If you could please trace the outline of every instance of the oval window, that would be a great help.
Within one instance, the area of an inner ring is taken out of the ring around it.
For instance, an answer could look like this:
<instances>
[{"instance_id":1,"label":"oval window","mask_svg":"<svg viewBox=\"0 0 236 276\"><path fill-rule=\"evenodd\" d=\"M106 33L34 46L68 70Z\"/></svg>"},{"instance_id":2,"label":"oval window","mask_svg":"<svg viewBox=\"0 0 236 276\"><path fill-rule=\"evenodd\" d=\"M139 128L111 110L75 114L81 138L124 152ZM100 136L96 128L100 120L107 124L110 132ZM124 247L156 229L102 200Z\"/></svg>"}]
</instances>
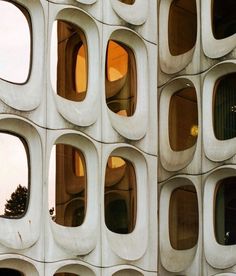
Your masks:
<instances>
[{"instance_id":1,"label":"oval window","mask_svg":"<svg viewBox=\"0 0 236 276\"><path fill-rule=\"evenodd\" d=\"M88 57L86 40L85 36L83 32L80 28L73 24L62 20L54 21L52 33L51 50L51 75L52 85L55 92L62 97L69 100L78 101L82 101L85 99L87 91L88 73Z\"/></svg>"},{"instance_id":2,"label":"oval window","mask_svg":"<svg viewBox=\"0 0 236 276\"><path fill-rule=\"evenodd\" d=\"M49 180L49 212L53 220L58 224L65 226L74 227L82 225L84 221L86 213L86 205L87 195L86 168L84 156L80 150L72 146L63 144L57 144L53 149L51 154Z\"/></svg>"},{"instance_id":3,"label":"oval window","mask_svg":"<svg viewBox=\"0 0 236 276\"><path fill-rule=\"evenodd\" d=\"M215 135L218 140L225 140L230 139L236 137L236 73L233 73L226 75L217 80L214 89L214 98L213 96L214 102L213 101L214 108L214 129Z\"/></svg>"},{"instance_id":4,"label":"oval window","mask_svg":"<svg viewBox=\"0 0 236 276\"><path fill-rule=\"evenodd\" d=\"M169 48L171 55L175 56L183 54L187 52L192 49L195 45L197 36L197 17L196 0L187 0L189 1L181 0L173 0L170 6L168 24L168 34Z\"/></svg>"},{"instance_id":5,"label":"oval window","mask_svg":"<svg viewBox=\"0 0 236 276\"><path fill-rule=\"evenodd\" d=\"M119 115L124 116L131 116L135 113L137 97L136 76L136 68L134 55L130 48L125 45L121 43L116 41L110 40L108 44L106 58L106 102L109 109Z\"/></svg>"},{"instance_id":6,"label":"oval window","mask_svg":"<svg viewBox=\"0 0 236 276\"><path fill-rule=\"evenodd\" d=\"M195 246L198 240L198 228L199 221L198 216L199 218L198 211L198 203L196 191L195 187L192 185L185 185L187 186L182 186L176 189L172 192L170 200L169 213L169 227L170 241L173 248L177 250L186 250L191 248Z\"/></svg>"},{"instance_id":7,"label":"oval window","mask_svg":"<svg viewBox=\"0 0 236 276\"><path fill-rule=\"evenodd\" d=\"M26 144L24 140L14 135L6 133L0 133L0 155L1 171L0 169L1 194L2 199L0 202L0 215L1 215L7 218L20 218L26 213L28 205L29 195L28 187L29 181L28 154L28 150Z\"/></svg>"},{"instance_id":8,"label":"oval window","mask_svg":"<svg viewBox=\"0 0 236 276\"><path fill-rule=\"evenodd\" d=\"M172 95L170 102L169 111L169 139L172 150L177 151L182 151L187 149L191 147L196 143L198 135L198 114L197 99L196 92L194 87L188 87L178 91Z\"/></svg>"},{"instance_id":9,"label":"oval window","mask_svg":"<svg viewBox=\"0 0 236 276\"><path fill-rule=\"evenodd\" d=\"M105 184L105 222L108 229L113 232L121 234L126 234L131 233L134 229L136 221L137 203L137 195L135 171L133 166L131 162L118 156L113 156L109 157L106 169Z\"/></svg>"},{"instance_id":10,"label":"oval window","mask_svg":"<svg viewBox=\"0 0 236 276\"><path fill-rule=\"evenodd\" d=\"M30 18L29 14L26 9L18 5L10 3L6 1L0 1L0 37L5 39L1 39L0 48L0 78L10 82L19 83L24 83L27 81L30 69L31 55L31 33Z\"/></svg>"}]
</instances>

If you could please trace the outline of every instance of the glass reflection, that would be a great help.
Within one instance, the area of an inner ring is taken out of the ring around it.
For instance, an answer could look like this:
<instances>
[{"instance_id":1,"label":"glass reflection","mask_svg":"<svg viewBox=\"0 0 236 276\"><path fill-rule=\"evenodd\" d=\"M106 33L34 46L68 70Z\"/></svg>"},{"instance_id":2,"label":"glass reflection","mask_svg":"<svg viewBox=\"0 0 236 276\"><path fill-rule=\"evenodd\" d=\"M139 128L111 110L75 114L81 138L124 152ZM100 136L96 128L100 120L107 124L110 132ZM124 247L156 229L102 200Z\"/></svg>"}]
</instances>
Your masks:
<instances>
[{"instance_id":1,"label":"glass reflection","mask_svg":"<svg viewBox=\"0 0 236 276\"><path fill-rule=\"evenodd\" d=\"M195 246L197 242L198 238L198 203L196 191L194 185L188 185L186 186L182 186L176 189L172 192L170 200L169 213L169 227L170 241L173 248L177 250L184 250L189 249Z\"/></svg>"},{"instance_id":2,"label":"glass reflection","mask_svg":"<svg viewBox=\"0 0 236 276\"><path fill-rule=\"evenodd\" d=\"M196 0L173 0L171 4L169 12L168 27L168 35L169 47L170 53L174 56L183 54L187 52L193 48L196 42L197 32L197 19Z\"/></svg>"},{"instance_id":3,"label":"glass reflection","mask_svg":"<svg viewBox=\"0 0 236 276\"><path fill-rule=\"evenodd\" d=\"M26 144L24 140L14 135L5 133L0 133L0 158L1 168L0 172L1 192L0 190L2 199L0 203L0 215L10 218L18 218L24 215L27 209L28 202L29 198L28 187L29 178L27 150Z\"/></svg>"},{"instance_id":4,"label":"glass reflection","mask_svg":"<svg viewBox=\"0 0 236 276\"><path fill-rule=\"evenodd\" d=\"M82 101L85 99L87 91L88 72L87 47L85 35L81 29L75 25L69 22L59 20L54 22L52 34L51 51L52 58L51 61L52 66L51 70L52 78L52 83L53 87L57 93L59 95L66 99L76 101ZM54 67L58 68L56 71ZM57 56L54 54L57 53Z\"/></svg>"},{"instance_id":5,"label":"glass reflection","mask_svg":"<svg viewBox=\"0 0 236 276\"><path fill-rule=\"evenodd\" d=\"M218 183L217 187L217 191L215 199L215 233L217 242L222 245L232 245L236 244L236 177L230 177L222 180Z\"/></svg>"},{"instance_id":6,"label":"glass reflection","mask_svg":"<svg viewBox=\"0 0 236 276\"><path fill-rule=\"evenodd\" d=\"M86 213L86 191L87 187L86 180L86 171L85 160L82 152L73 146L62 144L57 144L51 154L49 182L49 212L53 220L57 223L64 226L75 227L83 224Z\"/></svg>"},{"instance_id":7,"label":"glass reflection","mask_svg":"<svg viewBox=\"0 0 236 276\"><path fill-rule=\"evenodd\" d=\"M31 48L31 41L30 18L29 13L22 7L6 1L0 1L0 37L5 39L1 39L0 48L0 78L11 82L18 83L23 83L27 81L29 73L30 68Z\"/></svg>"},{"instance_id":8,"label":"glass reflection","mask_svg":"<svg viewBox=\"0 0 236 276\"><path fill-rule=\"evenodd\" d=\"M132 51L125 45L121 43L110 40L108 44L107 50L106 65L106 99L107 105L110 110L122 116L131 116L134 114L136 106L136 70L135 59Z\"/></svg>"},{"instance_id":9,"label":"glass reflection","mask_svg":"<svg viewBox=\"0 0 236 276\"><path fill-rule=\"evenodd\" d=\"M169 111L169 139L171 148L175 151L180 151L185 150L191 147L196 143L198 135L198 112L196 91L195 91L194 87L188 87L178 91L172 95L170 102Z\"/></svg>"},{"instance_id":10,"label":"glass reflection","mask_svg":"<svg viewBox=\"0 0 236 276\"><path fill-rule=\"evenodd\" d=\"M111 231L116 233L123 234L131 233L135 227L136 219L136 208L137 203L135 171L132 163L127 160L120 157L114 157L109 157L106 169L105 184L105 221L107 228Z\"/></svg>"}]
</instances>

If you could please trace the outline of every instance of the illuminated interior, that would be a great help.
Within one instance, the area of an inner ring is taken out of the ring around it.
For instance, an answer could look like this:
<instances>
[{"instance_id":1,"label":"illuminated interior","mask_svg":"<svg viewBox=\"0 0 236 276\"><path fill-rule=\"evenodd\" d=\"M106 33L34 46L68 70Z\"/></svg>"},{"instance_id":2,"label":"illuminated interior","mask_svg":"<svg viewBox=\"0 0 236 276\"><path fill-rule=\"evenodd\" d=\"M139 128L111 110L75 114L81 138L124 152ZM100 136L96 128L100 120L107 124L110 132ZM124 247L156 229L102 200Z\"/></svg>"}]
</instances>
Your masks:
<instances>
[{"instance_id":1,"label":"illuminated interior","mask_svg":"<svg viewBox=\"0 0 236 276\"><path fill-rule=\"evenodd\" d=\"M55 171L50 173L55 173L55 183L49 183L55 186L55 195L50 194L50 189L49 192L49 197L55 197L55 207L48 206L51 207L49 211L53 220L60 225L74 227L82 225L85 217L86 211L86 196L87 198L86 190L87 186L86 181L86 169L85 160L83 155L81 151L76 148L69 145L61 144L57 144L54 157L55 159ZM49 168L53 171L53 165Z\"/></svg>"},{"instance_id":2,"label":"illuminated interior","mask_svg":"<svg viewBox=\"0 0 236 276\"><path fill-rule=\"evenodd\" d=\"M108 229L113 232L121 234L127 234L132 232L135 226L136 220L137 199L135 171L133 165L127 160L120 157L109 157L106 169L105 184L105 222Z\"/></svg>"},{"instance_id":3,"label":"illuminated interior","mask_svg":"<svg viewBox=\"0 0 236 276\"><path fill-rule=\"evenodd\" d=\"M57 43L58 53L57 76L57 93L61 96L69 100L78 101L82 101L86 98L88 76L87 78L88 70L87 46L85 36L81 29L71 23L59 20L57 22Z\"/></svg>"},{"instance_id":4,"label":"illuminated interior","mask_svg":"<svg viewBox=\"0 0 236 276\"><path fill-rule=\"evenodd\" d=\"M116 113L121 116L132 116L135 112L137 96L136 87L136 71L135 60L133 52L125 45L121 43L110 40L108 44L106 62L106 100L108 108L112 111Z\"/></svg>"},{"instance_id":5,"label":"illuminated interior","mask_svg":"<svg viewBox=\"0 0 236 276\"><path fill-rule=\"evenodd\" d=\"M215 199L215 233L217 242L222 245L236 245L236 177L230 177L222 180L218 183L216 196Z\"/></svg>"},{"instance_id":6,"label":"illuminated interior","mask_svg":"<svg viewBox=\"0 0 236 276\"><path fill-rule=\"evenodd\" d=\"M223 0L225 1L217 0L212 0L213 2L212 20L212 24L213 34L216 39L223 39L228 37L236 33L236 16L235 12L236 8L236 4L235 0Z\"/></svg>"},{"instance_id":7,"label":"illuminated interior","mask_svg":"<svg viewBox=\"0 0 236 276\"><path fill-rule=\"evenodd\" d=\"M176 189L172 192L170 200L169 213L169 227L170 241L173 248L177 250L184 250L189 249L195 246L197 242L198 238L198 223L199 225L198 218L198 203L196 191L194 185L188 185L186 186L182 186Z\"/></svg>"},{"instance_id":8,"label":"illuminated interior","mask_svg":"<svg viewBox=\"0 0 236 276\"><path fill-rule=\"evenodd\" d=\"M236 137L236 73L232 73L227 75L226 75L217 80L214 89L214 130L216 138L220 140L225 140L230 139Z\"/></svg>"},{"instance_id":9,"label":"illuminated interior","mask_svg":"<svg viewBox=\"0 0 236 276\"><path fill-rule=\"evenodd\" d=\"M194 87L187 87L180 90L173 94L170 101L169 114L169 139L171 148L175 151L180 151L185 150L191 147L196 143L198 135L198 112L196 91L195 91Z\"/></svg>"},{"instance_id":10,"label":"illuminated interior","mask_svg":"<svg viewBox=\"0 0 236 276\"><path fill-rule=\"evenodd\" d=\"M120 2L130 5L134 4L135 0L119 0Z\"/></svg>"},{"instance_id":11,"label":"illuminated interior","mask_svg":"<svg viewBox=\"0 0 236 276\"><path fill-rule=\"evenodd\" d=\"M175 56L183 54L189 51L195 46L197 34L197 17L196 0L173 0L171 4L169 12L168 27L168 34L169 48L171 55Z\"/></svg>"}]
</instances>

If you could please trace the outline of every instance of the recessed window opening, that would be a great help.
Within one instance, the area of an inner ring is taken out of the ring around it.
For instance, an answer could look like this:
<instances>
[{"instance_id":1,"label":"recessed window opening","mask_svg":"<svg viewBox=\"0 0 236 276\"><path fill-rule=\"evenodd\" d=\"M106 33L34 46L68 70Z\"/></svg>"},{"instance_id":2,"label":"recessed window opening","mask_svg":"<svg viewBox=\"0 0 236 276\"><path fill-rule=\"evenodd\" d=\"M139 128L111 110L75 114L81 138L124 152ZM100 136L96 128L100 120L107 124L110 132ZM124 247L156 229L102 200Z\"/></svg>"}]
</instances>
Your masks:
<instances>
[{"instance_id":1,"label":"recessed window opening","mask_svg":"<svg viewBox=\"0 0 236 276\"><path fill-rule=\"evenodd\" d=\"M136 68L134 55L131 49L127 46L121 43L116 41L110 40L108 44L107 50L106 61L106 102L109 109L114 112L122 116L131 116L135 113L137 97L136 72Z\"/></svg>"},{"instance_id":2,"label":"recessed window opening","mask_svg":"<svg viewBox=\"0 0 236 276\"><path fill-rule=\"evenodd\" d=\"M29 197L29 179L28 156L28 149L25 141L21 138L12 134L4 133L0 133L0 161L1 167L0 174L1 188L0 215L7 218L20 218L26 213L28 205Z\"/></svg>"},{"instance_id":3,"label":"recessed window opening","mask_svg":"<svg viewBox=\"0 0 236 276\"><path fill-rule=\"evenodd\" d=\"M168 27L168 34L169 48L171 55L175 56L183 54L187 52L192 49L195 45L197 36L197 17L196 0L173 0L171 4L169 12Z\"/></svg>"},{"instance_id":4,"label":"recessed window opening","mask_svg":"<svg viewBox=\"0 0 236 276\"><path fill-rule=\"evenodd\" d=\"M21 272L17 270L8 268L0 268L0 276L22 276L26 275Z\"/></svg>"},{"instance_id":5,"label":"recessed window opening","mask_svg":"<svg viewBox=\"0 0 236 276\"><path fill-rule=\"evenodd\" d=\"M113 274L113 276L143 276L143 274L137 271L129 269L126 269L119 271Z\"/></svg>"},{"instance_id":6,"label":"recessed window opening","mask_svg":"<svg viewBox=\"0 0 236 276\"><path fill-rule=\"evenodd\" d=\"M235 14L236 4L235 0L223 0L225 1L217 0L212 0L213 2L212 20L212 24L213 34L216 39L223 39L228 37L236 33L236 16Z\"/></svg>"},{"instance_id":7,"label":"recessed window opening","mask_svg":"<svg viewBox=\"0 0 236 276\"><path fill-rule=\"evenodd\" d=\"M29 12L28 14L27 10L20 6L6 1L0 1L0 37L5 38L1 40L0 49L0 78L10 82L17 83L24 83L27 81L30 69L31 55L31 26Z\"/></svg>"},{"instance_id":8,"label":"recessed window opening","mask_svg":"<svg viewBox=\"0 0 236 276\"><path fill-rule=\"evenodd\" d=\"M184 250L189 249L195 246L197 242L198 238L198 227L199 223L198 218L198 203L196 191L195 187L192 185L185 185L187 186L182 186L176 189L172 192L170 200L169 213L169 230L171 246L177 250Z\"/></svg>"},{"instance_id":9,"label":"recessed window opening","mask_svg":"<svg viewBox=\"0 0 236 276\"><path fill-rule=\"evenodd\" d=\"M170 101L169 112L169 139L172 150L176 151L180 151L185 150L191 147L196 143L198 135L198 116L197 97L196 92L194 87L187 87L180 90L173 94Z\"/></svg>"},{"instance_id":10,"label":"recessed window opening","mask_svg":"<svg viewBox=\"0 0 236 276\"><path fill-rule=\"evenodd\" d=\"M236 177L230 177L219 181L217 184L217 189L215 199L215 234L217 242L222 245L236 245Z\"/></svg>"},{"instance_id":11,"label":"recessed window opening","mask_svg":"<svg viewBox=\"0 0 236 276\"><path fill-rule=\"evenodd\" d=\"M121 2L126 4L131 5L135 3L135 0L118 0Z\"/></svg>"},{"instance_id":12,"label":"recessed window opening","mask_svg":"<svg viewBox=\"0 0 236 276\"><path fill-rule=\"evenodd\" d=\"M121 234L126 234L131 233L134 229L136 221L137 203L137 193L135 171L133 166L131 162L123 158L117 156L109 157L106 169L105 184L105 222L108 229L113 232Z\"/></svg>"},{"instance_id":13,"label":"recessed window opening","mask_svg":"<svg viewBox=\"0 0 236 276\"><path fill-rule=\"evenodd\" d=\"M82 101L85 99L87 91L88 75L88 60L87 45L85 36L83 32L80 28L73 24L62 20L54 21L52 36L52 43L51 48L52 61L51 59L52 67L52 84L58 95L59 95L66 99L74 101ZM57 51L57 56L54 55ZM53 68L56 66L57 69Z\"/></svg>"},{"instance_id":14,"label":"recessed window opening","mask_svg":"<svg viewBox=\"0 0 236 276\"><path fill-rule=\"evenodd\" d=\"M236 137L236 73L232 73L219 78L216 82L214 89L214 103L213 101L214 109L214 130L216 138L220 140L225 140L230 139Z\"/></svg>"},{"instance_id":15,"label":"recessed window opening","mask_svg":"<svg viewBox=\"0 0 236 276\"><path fill-rule=\"evenodd\" d=\"M79 274L70 273L66 272L67 273L55 273L54 276L79 276Z\"/></svg>"},{"instance_id":16,"label":"recessed window opening","mask_svg":"<svg viewBox=\"0 0 236 276\"><path fill-rule=\"evenodd\" d=\"M53 220L57 223L64 226L74 227L82 225L84 221L86 213L87 187L87 180L85 159L82 152L78 149L72 146L63 144L57 144L53 149L51 155L49 181L49 212Z\"/></svg>"}]
</instances>

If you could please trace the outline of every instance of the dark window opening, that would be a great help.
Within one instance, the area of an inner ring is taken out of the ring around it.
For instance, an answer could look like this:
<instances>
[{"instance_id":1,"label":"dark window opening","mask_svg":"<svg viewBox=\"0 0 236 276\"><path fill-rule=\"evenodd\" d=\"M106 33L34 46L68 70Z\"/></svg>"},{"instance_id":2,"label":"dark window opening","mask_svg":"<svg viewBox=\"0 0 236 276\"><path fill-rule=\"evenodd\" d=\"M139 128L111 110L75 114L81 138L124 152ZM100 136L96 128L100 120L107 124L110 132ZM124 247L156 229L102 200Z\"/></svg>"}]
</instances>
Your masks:
<instances>
[{"instance_id":1,"label":"dark window opening","mask_svg":"<svg viewBox=\"0 0 236 276\"><path fill-rule=\"evenodd\" d=\"M230 139L236 137L236 73L232 73L227 75L226 75L217 80L214 89L214 130L216 138L220 140L225 140Z\"/></svg>"},{"instance_id":2,"label":"dark window opening","mask_svg":"<svg viewBox=\"0 0 236 276\"><path fill-rule=\"evenodd\" d=\"M110 157L108 161L106 170L105 187L105 221L106 225L110 231L121 234L127 234L132 232L135 226L136 220L136 206L137 202L136 187L136 181L134 168L132 164L127 160L120 157Z\"/></svg>"},{"instance_id":3,"label":"dark window opening","mask_svg":"<svg viewBox=\"0 0 236 276\"><path fill-rule=\"evenodd\" d=\"M21 272L17 270L8 268L0 268L0 276L23 276L25 275Z\"/></svg>"},{"instance_id":4,"label":"dark window opening","mask_svg":"<svg viewBox=\"0 0 236 276\"><path fill-rule=\"evenodd\" d=\"M230 177L222 180L217 184L217 190L215 200L215 234L217 242L222 245L236 245L236 177Z\"/></svg>"},{"instance_id":5,"label":"dark window opening","mask_svg":"<svg viewBox=\"0 0 236 276\"><path fill-rule=\"evenodd\" d=\"M184 250L189 249L195 246L198 240L198 224L199 226L198 217L199 217L198 212L198 202L195 187L191 185L183 186L176 189L172 192L170 200L169 213L169 227L170 241L173 248L177 250Z\"/></svg>"},{"instance_id":6,"label":"dark window opening","mask_svg":"<svg viewBox=\"0 0 236 276\"><path fill-rule=\"evenodd\" d=\"M225 1L217 0L211 0L213 1L212 24L213 34L216 39L223 39L235 34L236 30L236 16L235 12L236 8L236 4L235 0L223 0Z\"/></svg>"},{"instance_id":7,"label":"dark window opening","mask_svg":"<svg viewBox=\"0 0 236 276\"><path fill-rule=\"evenodd\" d=\"M169 12L168 27L168 35L169 47L170 53L174 56L180 55L185 53L192 49L195 46L197 34L197 19L196 0L174 0L171 4Z\"/></svg>"}]
</instances>

